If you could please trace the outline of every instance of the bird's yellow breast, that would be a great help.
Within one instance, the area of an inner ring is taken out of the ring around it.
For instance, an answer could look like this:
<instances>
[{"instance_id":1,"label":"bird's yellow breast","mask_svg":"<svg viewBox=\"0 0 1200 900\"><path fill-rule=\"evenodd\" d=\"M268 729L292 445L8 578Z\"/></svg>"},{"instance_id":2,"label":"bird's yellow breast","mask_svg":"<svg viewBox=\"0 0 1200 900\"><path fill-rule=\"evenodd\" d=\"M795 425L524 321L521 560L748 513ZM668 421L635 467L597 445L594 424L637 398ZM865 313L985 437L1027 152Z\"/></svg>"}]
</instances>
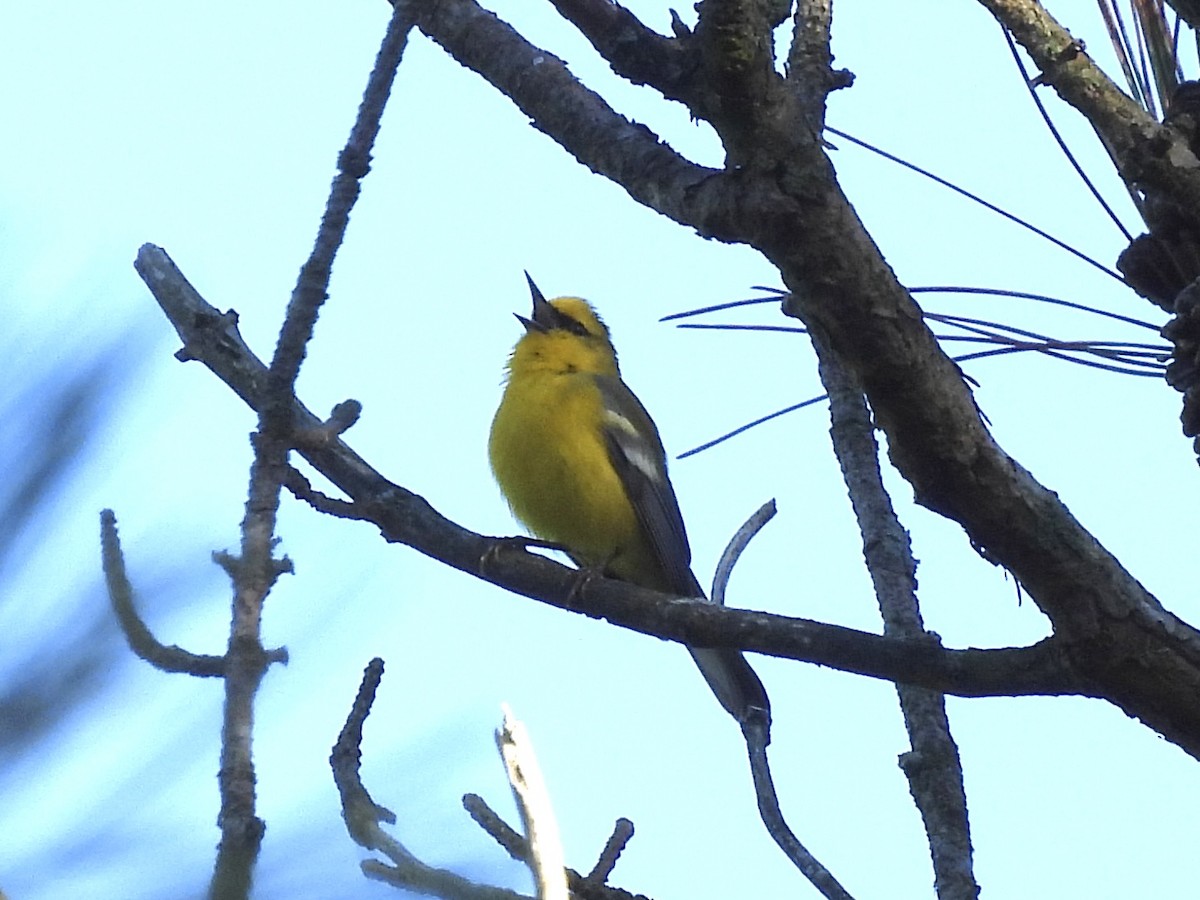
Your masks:
<instances>
[{"instance_id":1,"label":"bird's yellow breast","mask_svg":"<svg viewBox=\"0 0 1200 900\"><path fill-rule=\"evenodd\" d=\"M611 464L602 432L604 402L591 375L584 373L558 373L537 366L529 371L513 370L492 427L488 451L493 472L516 517L538 537L567 546L584 563L622 569L620 556L641 545L640 526L621 480Z\"/></svg>"}]
</instances>

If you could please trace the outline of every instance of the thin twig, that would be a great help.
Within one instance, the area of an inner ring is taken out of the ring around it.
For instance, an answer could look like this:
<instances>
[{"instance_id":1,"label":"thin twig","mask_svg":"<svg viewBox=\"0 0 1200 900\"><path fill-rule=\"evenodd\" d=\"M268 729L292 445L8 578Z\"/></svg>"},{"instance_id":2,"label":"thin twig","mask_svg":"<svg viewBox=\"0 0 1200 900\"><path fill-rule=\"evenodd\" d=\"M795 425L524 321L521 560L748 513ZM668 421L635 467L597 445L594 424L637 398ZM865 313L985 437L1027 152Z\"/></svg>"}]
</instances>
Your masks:
<instances>
[{"instance_id":1,"label":"thin twig","mask_svg":"<svg viewBox=\"0 0 1200 900\"><path fill-rule=\"evenodd\" d=\"M528 843L522 835L510 826L477 794L469 793L462 798L463 805L474 821L514 859L527 864L529 857ZM566 874L570 890L575 900L650 900L643 895L637 894L596 881L591 875L584 877L574 870L567 867ZM619 819L609 842L593 870L593 873L609 867L606 860L615 841L626 833L621 823L628 823L628 819ZM631 822L627 833L632 834Z\"/></svg>"},{"instance_id":2,"label":"thin twig","mask_svg":"<svg viewBox=\"0 0 1200 900\"><path fill-rule=\"evenodd\" d=\"M607 881L626 846L633 836L635 831L633 822L625 817L616 819L613 830L602 851L596 863L584 880L590 886L602 885Z\"/></svg>"},{"instance_id":3,"label":"thin twig","mask_svg":"<svg viewBox=\"0 0 1200 900\"><path fill-rule=\"evenodd\" d=\"M714 574L711 595L711 602L718 605L724 605L728 581L739 558L751 541L776 514L776 505L773 498L758 508L743 524L729 541L720 558Z\"/></svg>"},{"instance_id":4,"label":"thin twig","mask_svg":"<svg viewBox=\"0 0 1200 900\"><path fill-rule=\"evenodd\" d=\"M283 485L298 499L311 505L315 510L334 517L352 520L370 521L369 513L354 503L329 496L313 487L307 477L293 466L288 465Z\"/></svg>"},{"instance_id":5,"label":"thin twig","mask_svg":"<svg viewBox=\"0 0 1200 900\"><path fill-rule=\"evenodd\" d=\"M743 724L743 733L747 746L751 771L761 818L769 833L786 856L822 895L830 900L852 900L851 896L826 867L821 864L793 833L783 816L773 782L766 750L768 735L766 723L751 719Z\"/></svg>"},{"instance_id":6,"label":"thin twig","mask_svg":"<svg viewBox=\"0 0 1200 900\"><path fill-rule=\"evenodd\" d=\"M101 513L102 562L110 599L119 624L130 647L137 656L163 671L185 673L200 677L223 677L225 673L225 660L223 656L195 654L174 645L165 645L158 641L136 611L133 599L133 589L127 575L118 535L115 516L111 510L105 509Z\"/></svg>"},{"instance_id":7,"label":"thin twig","mask_svg":"<svg viewBox=\"0 0 1200 900\"><path fill-rule=\"evenodd\" d=\"M469 793L462 797L463 806L473 820L515 860L526 864L529 854L527 841L521 834L506 823L486 802L480 795Z\"/></svg>"},{"instance_id":8,"label":"thin twig","mask_svg":"<svg viewBox=\"0 0 1200 900\"><path fill-rule=\"evenodd\" d=\"M361 745L364 723L371 710L384 668L383 660L376 658L368 664L351 710L331 752L330 763L341 800L343 817L351 838L362 847L385 854L391 865L378 859L367 859L360 866L367 877L424 895L452 898L456 900L530 900L526 896L509 890L474 883L451 872L426 865L381 827L381 823L395 824L396 815L373 801L362 782L360 775Z\"/></svg>"},{"instance_id":9,"label":"thin twig","mask_svg":"<svg viewBox=\"0 0 1200 900\"><path fill-rule=\"evenodd\" d=\"M384 660L374 657L367 666L350 712L334 746L329 760L341 801L344 821L352 839L361 846L374 850L386 846L404 858L411 858L411 854L398 844L394 848L388 845L388 836L378 828L380 821L395 825L396 817L394 813L374 802L361 782L360 767L364 723L369 715L384 672Z\"/></svg>"},{"instance_id":10,"label":"thin twig","mask_svg":"<svg viewBox=\"0 0 1200 900\"><path fill-rule=\"evenodd\" d=\"M774 788L767 751L770 740L770 720L766 711L755 709L742 723L760 817L772 838L792 863L829 900L850 900L850 896L831 873L798 839L785 820ZM723 606L729 578L738 559L749 543L776 514L776 506L773 498L757 509L738 530L728 543L718 563L712 586L712 603Z\"/></svg>"}]
</instances>

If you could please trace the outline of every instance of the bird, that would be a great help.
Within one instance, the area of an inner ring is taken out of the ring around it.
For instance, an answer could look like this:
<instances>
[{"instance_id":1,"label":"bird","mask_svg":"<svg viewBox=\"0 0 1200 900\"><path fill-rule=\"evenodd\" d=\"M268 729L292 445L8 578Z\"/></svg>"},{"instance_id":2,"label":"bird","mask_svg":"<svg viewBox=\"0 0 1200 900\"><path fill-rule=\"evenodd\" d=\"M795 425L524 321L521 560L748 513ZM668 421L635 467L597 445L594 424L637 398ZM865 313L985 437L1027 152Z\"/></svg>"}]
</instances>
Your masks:
<instances>
[{"instance_id":1,"label":"bird","mask_svg":"<svg viewBox=\"0 0 1200 900\"><path fill-rule=\"evenodd\" d=\"M654 421L621 377L610 332L589 301L569 295L547 300L527 273L533 312L527 317L515 314L525 330L508 359L504 392L491 426L488 451L492 472L515 517L537 538L561 547L580 569L677 596L707 599L691 568L691 551L677 498L668 475L666 453ZM770 705L763 683L738 649L687 647L721 706L743 726L752 716L769 721Z\"/></svg>"}]
</instances>

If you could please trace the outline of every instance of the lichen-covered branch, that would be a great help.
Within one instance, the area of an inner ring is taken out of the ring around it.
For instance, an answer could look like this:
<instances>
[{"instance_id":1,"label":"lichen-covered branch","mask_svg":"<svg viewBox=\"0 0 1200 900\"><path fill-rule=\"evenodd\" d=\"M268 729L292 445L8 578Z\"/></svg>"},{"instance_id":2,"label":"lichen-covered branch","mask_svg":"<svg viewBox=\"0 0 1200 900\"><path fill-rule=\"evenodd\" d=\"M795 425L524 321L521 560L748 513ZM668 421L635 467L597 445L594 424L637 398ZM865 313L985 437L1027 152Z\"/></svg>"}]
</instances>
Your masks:
<instances>
[{"instance_id":1,"label":"lichen-covered branch","mask_svg":"<svg viewBox=\"0 0 1200 900\"><path fill-rule=\"evenodd\" d=\"M1170 197L1190 217L1193 228L1200 227L1200 161L1189 147L1186 137L1157 121L1115 85L1086 52L1085 48L1035 0L978 0L1023 46L1040 70L1040 82L1049 85L1087 120L1110 152L1125 183Z\"/></svg>"}]
</instances>

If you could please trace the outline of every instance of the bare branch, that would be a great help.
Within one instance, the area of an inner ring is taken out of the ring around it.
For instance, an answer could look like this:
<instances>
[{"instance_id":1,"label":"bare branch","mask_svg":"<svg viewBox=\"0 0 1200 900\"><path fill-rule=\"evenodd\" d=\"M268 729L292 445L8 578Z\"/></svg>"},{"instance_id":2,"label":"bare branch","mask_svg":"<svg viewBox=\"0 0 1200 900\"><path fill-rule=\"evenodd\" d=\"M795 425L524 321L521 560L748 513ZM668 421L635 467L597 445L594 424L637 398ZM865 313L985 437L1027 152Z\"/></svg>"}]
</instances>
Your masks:
<instances>
[{"instance_id":1,"label":"bare branch","mask_svg":"<svg viewBox=\"0 0 1200 900\"><path fill-rule=\"evenodd\" d=\"M916 304L897 281L836 181L831 164L807 127L798 103L786 91L763 96L764 146L777 165L768 172L749 168L719 172L692 165L660 145L648 131L634 128L573 79L558 61L515 37L507 27L466 0L419 3L418 25L460 61L499 87L548 134L589 167L622 185L634 198L707 236L752 245L778 268L792 294L784 311L820 325L860 382L887 437L893 463L913 487L919 503L962 524L974 546L1012 572L1065 638L1074 665L1087 675L1090 693L1099 693L1193 753L1200 754L1200 709L1192 700L1200 691L1200 633L1165 610L1070 514L1062 503L994 443L954 362L940 348ZM1155 667L1144 666L1147 645L1154 647ZM1196 209L1192 191L1173 194ZM1171 180L1163 175L1161 188L1171 190Z\"/></svg>"},{"instance_id":2,"label":"bare branch","mask_svg":"<svg viewBox=\"0 0 1200 900\"><path fill-rule=\"evenodd\" d=\"M285 477L283 485L298 499L307 503L318 511L334 517L352 520L370 521L370 513L354 503L329 496L314 488L306 477L297 469L289 465Z\"/></svg>"},{"instance_id":3,"label":"bare branch","mask_svg":"<svg viewBox=\"0 0 1200 900\"><path fill-rule=\"evenodd\" d=\"M634 826L631 820L621 817L616 820L613 830L595 865L583 881L590 887L604 884L610 876L621 854L634 834Z\"/></svg>"},{"instance_id":4,"label":"bare branch","mask_svg":"<svg viewBox=\"0 0 1200 900\"><path fill-rule=\"evenodd\" d=\"M372 147L378 134L381 120L413 23L407 0L395 3L392 18L378 53L349 138L338 158L338 173L334 178L312 252L303 266L289 303L271 366L272 377L278 380L277 391L291 393L319 312L326 298L334 258L344 239L351 211L360 193L360 182L369 173ZM283 414L290 413L290 404L284 399L280 401Z\"/></svg>"},{"instance_id":5,"label":"bare branch","mask_svg":"<svg viewBox=\"0 0 1200 900\"><path fill-rule=\"evenodd\" d=\"M772 838L790 861L828 900L851 900L850 896L828 869L802 844L785 820L774 787L767 750L770 739L770 720L765 710L752 709L751 714L741 720L760 817ZM723 607L728 580L736 562L749 543L776 514L775 500L770 500L753 513L728 543L718 563L713 582L712 603Z\"/></svg>"},{"instance_id":6,"label":"bare branch","mask_svg":"<svg viewBox=\"0 0 1200 900\"><path fill-rule=\"evenodd\" d=\"M695 6L699 17L695 31L701 75L705 86L700 114L716 128L726 151L726 169L747 168L762 171L773 169L782 156L790 155L796 144L816 141L812 128L796 130L794 126L803 118L796 95L774 68L773 30L775 16L765 0L705 0Z\"/></svg>"},{"instance_id":7,"label":"bare branch","mask_svg":"<svg viewBox=\"0 0 1200 900\"><path fill-rule=\"evenodd\" d=\"M793 864L827 900L854 900L832 874L797 838L784 819L774 786L767 754L768 731L765 724L751 721L742 726L747 745L751 770L760 816L772 838Z\"/></svg>"},{"instance_id":8,"label":"bare branch","mask_svg":"<svg viewBox=\"0 0 1200 900\"><path fill-rule=\"evenodd\" d=\"M1075 39L1035 0L978 0L1025 48L1040 70L1039 82L1050 86L1087 119L1116 163L1119 173L1128 184L1147 187L1173 199L1183 215L1189 215L1194 228L1200 224L1200 162L1190 149L1184 136L1155 120L1104 74Z\"/></svg>"},{"instance_id":9,"label":"bare branch","mask_svg":"<svg viewBox=\"0 0 1200 900\"><path fill-rule=\"evenodd\" d=\"M342 803L343 815L350 836L359 845L372 850L387 846L397 855L407 859L412 857L406 850L391 848L388 843L391 839L378 826L380 822L395 824L396 818L394 813L374 802L362 784L360 774L361 746L365 721L369 715L384 672L384 660L375 657L368 664L350 712L334 746L329 760Z\"/></svg>"},{"instance_id":10,"label":"bare branch","mask_svg":"<svg viewBox=\"0 0 1200 900\"><path fill-rule=\"evenodd\" d=\"M708 236L731 239L720 234L720 210L709 210L713 200L722 199L710 180L723 177L721 171L694 165L662 142L647 127L636 125L614 111L599 95L581 85L561 60L529 43L506 23L471 0L442 0L436 4L422 1L414 3L418 27L463 66L479 74L508 97L533 121L533 126L549 135L584 165L618 183L638 201L685 224L709 220L698 227Z\"/></svg>"},{"instance_id":11,"label":"bare branch","mask_svg":"<svg viewBox=\"0 0 1200 900\"><path fill-rule=\"evenodd\" d=\"M527 861L534 878L538 900L568 900L568 891L565 860L559 830L547 787L525 726L505 707L502 727L496 731L496 743L506 767L509 782L521 816L526 837Z\"/></svg>"},{"instance_id":12,"label":"bare branch","mask_svg":"<svg viewBox=\"0 0 1200 900\"><path fill-rule=\"evenodd\" d=\"M850 86L854 78L847 70L832 70L833 57L830 46L833 0L798 0L794 14L792 40L787 59L787 79L790 87L797 92L803 113L814 133L820 134L824 128L827 95L834 90Z\"/></svg>"},{"instance_id":13,"label":"bare branch","mask_svg":"<svg viewBox=\"0 0 1200 900\"><path fill-rule=\"evenodd\" d=\"M700 106L695 76L698 60L690 40L691 34L685 32L672 38L661 35L644 25L633 13L611 0L550 0L557 11L574 25L612 67L614 72L634 84L651 86L666 98L683 103L698 116Z\"/></svg>"},{"instance_id":14,"label":"bare branch","mask_svg":"<svg viewBox=\"0 0 1200 900\"><path fill-rule=\"evenodd\" d=\"M1092 694L1093 687L1075 676L1059 644L1047 641L1029 648L1000 650L946 650L927 641L902 641L801 619L723 608L707 602L673 598L608 579L593 579L579 592L577 572L548 560L471 532L442 517L424 499L385 479L339 438L324 445L302 446L297 451L352 499L363 517L375 523L388 540L403 543L447 564L522 595L647 633L697 646L729 646L826 665L871 676L917 684L964 696L1040 694ZM265 367L248 349L237 332L232 315L220 315L195 292L163 251L147 244L139 253L138 268L192 353L256 409ZM319 424L320 420L297 401L294 420L301 429Z\"/></svg>"},{"instance_id":15,"label":"bare branch","mask_svg":"<svg viewBox=\"0 0 1200 900\"><path fill-rule=\"evenodd\" d=\"M120 545L114 513L106 508L101 514L102 563L111 602L119 624L130 647L136 655L162 671L185 673L200 677L223 677L225 673L225 659L221 656L194 654L174 645L165 645L158 641L138 614L133 601L133 590L128 578Z\"/></svg>"},{"instance_id":16,"label":"bare branch","mask_svg":"<svg viewBox=\"0 0 1200 900\"><path fill-rule=\"evenodd\" d=\"M528 855L528 846L524 837L504 821L486 802L480 795L469 793L462 797L463 806L473 820L515 860L526 863Z\"/></svg>"},{"instance_id":17,"label":"bare branch","mask_svg":"<svg viewBox=\"0 0 1200 900\"><path fill-rule=\"evenodd\" d=\"M872 423L862 393L819 331L811 334L818 357L820 378L829 396L832 441L862 535L863 553L884 621L884 635L933 640L939 640L925 630L917 599L916 564L908 535L897 516L882 481ZM899 759L924 824L933 861L936 891L940 900L976 900L980 891L974 877L968 813L960 758L950 730L942 693L897 682L896 687L912 750Z\"/></svg>"},{"instance_id":18,"label":"bare branch","mask_svg":"<svg viewBox=\"0 0 1200 900\"><path fill-rule=\"evenodd\" d=\"M367 174L370 149L412 24L405 1L395 7L369 80L350 139L339 157L339 174L335 177L312 253L302 269L284 318L269 372L260 382L266 393L260 406L239 559L228 567L234 579L234 596L226 668L221 760L219 773L221 838L209 895L216 900L238 900L249 895L251 875L266 826L256 813L256 778L252 754L254 700L266 669L266 655L261 642L262 606L279 572L273 553L280 489L287 472L288 453L295 440L293 387L320 308L326 296L333 258L344 236L349 214L359 192L358 181Z\"/></svg>"},{"instance_id":19,"label":"bare branch","mask_svg":"<svg viewBox=\"0 0 1200 900\"><path fill-rule=\"evenodd\" d=\"M362 731L383 674L384 662L377 658L369 662L348 718L331 752L330 762L341 799L344 819L351 838L363 848L383 853L391 861L389 865L377 859L367 859L361 865L367 877L422 894L464 900L530 900L524 895L504 889L475 883L446 870L434 868L423 863L381 827L380 823L395 824L396 814L374 802L361 782L360 771Z\"/></svg>"},{"instance_id":20,"label":"bare branch","mask_svg":"<svg viewBox=\"0 0 1200 900\"><path fill-rule=\"evenodd\" d=\"M529 853L527 841L513 829L477 794L466 794L463 798L463 805L474 821L516 860L527 863ZM598 882L589 875L586 879L577 872L568 868L566 872L570 889L576 900L650 900L643 895L636 894ZM621 822L629 821L621 818L618 822L618 829L613 829L615 838ZM603 855L597 865L597 870L605 860ZM633 832L631 823L628 832Z\"/></svg>"},{"instance_id":21,"label":"bare branch","mask_svg":"<svg viewBox=\"0 0 1200 900\"><path fill-rule=\"evenodd\" d=\"M747 519L730 540L722 554L715 569L711 594L711 602L718 605L724 605L727 586L734 567L749 543L776 514L776 505L774 499L766 502Z\"/></svg>"}]
</instances>

